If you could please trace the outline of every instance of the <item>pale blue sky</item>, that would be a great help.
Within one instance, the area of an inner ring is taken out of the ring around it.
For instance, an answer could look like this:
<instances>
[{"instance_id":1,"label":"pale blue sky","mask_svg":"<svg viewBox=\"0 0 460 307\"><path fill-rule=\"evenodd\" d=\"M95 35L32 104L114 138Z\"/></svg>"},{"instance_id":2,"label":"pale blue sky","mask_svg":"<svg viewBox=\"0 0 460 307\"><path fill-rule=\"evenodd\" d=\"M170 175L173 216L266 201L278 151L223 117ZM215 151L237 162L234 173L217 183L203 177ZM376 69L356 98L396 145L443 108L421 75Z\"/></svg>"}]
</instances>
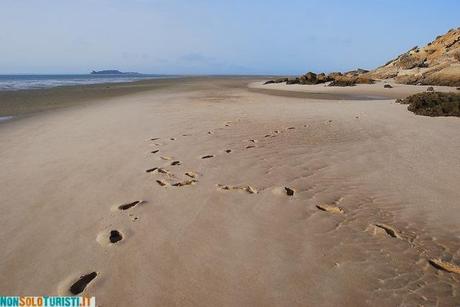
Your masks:
<instances>
[{"instance_id":1,"label":"pale blue sky","mask_svg":"<svg viewBox=\"0 0 460 307\"><path fill-rule=\"evenodd\" d=\"M416 45L423 45L452 28L460 26L460 0L454 0L384 0L313 1L247 0L220 1L186 0L0 0L0 74L13 73L85 73L94 69L116 69L149 73L188 74L296 74L308 71L325 71L346 70L358 67L373 68Z\"/></svg>"}]
</instances>

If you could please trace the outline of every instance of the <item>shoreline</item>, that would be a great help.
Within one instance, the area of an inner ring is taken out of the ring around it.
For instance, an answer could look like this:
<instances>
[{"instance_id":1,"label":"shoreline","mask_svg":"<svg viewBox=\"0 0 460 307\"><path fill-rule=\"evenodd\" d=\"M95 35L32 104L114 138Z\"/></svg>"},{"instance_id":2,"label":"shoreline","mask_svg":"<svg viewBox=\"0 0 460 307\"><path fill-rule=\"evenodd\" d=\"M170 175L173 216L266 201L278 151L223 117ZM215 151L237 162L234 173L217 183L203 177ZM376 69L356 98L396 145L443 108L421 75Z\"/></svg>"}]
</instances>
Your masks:
<instances>
[{"instance_id":1,"label":"shoreline","mask_svg":"<svg viewBox=\"0 0 460 307\"><path fill-rule=\"evenodd\" d=\"M130 82L106 83L83 85L61 86L44 89L32 89L9 91L0 91L0 124L31 116L35 114L62 108L81 105L148 91L157 91L166 90L173 87L178 91L188 90L185 85L191 82L197 85L201 83L202 85L211 80L239 80L239 86L245 87L251 92L286 97L327 100L391 100L399 98L404 98L415 93L424 92L428 86L421 86L397 84L393 82L381 81L371 85L361 84L351 87L327 87L322 84L316 85L296 85L276 84L262 85L267 76L187 76L172 78L143 80ZM434 90L445 92L456 91L456 87L436 86ZM384 89L383 84L392 84L393 89Z\"/></svg>"},{"instance_id":2,"label":"shoreline","mask_svg":"<svg viewBox=\"0 0 460 307\"><path fill-rule=\"evenodd\" d=\"M185 77L158 79L152 79L129 82L103 83L84 85L61 86L43 89L32 89L9 91L0 91L0 117L5 117L9 119L0 121L2 123L47 111L55 110L61 108L81 105L118 97L135 94L148 91L159 91L174 87L179 91L183 90L183 85L192 82L205 82L212 79L223 80L232 80L236 79L243 80L259 80L264 77L250 76L245 77L233 76L189 76Z\"/></svg>"}]
</instances>

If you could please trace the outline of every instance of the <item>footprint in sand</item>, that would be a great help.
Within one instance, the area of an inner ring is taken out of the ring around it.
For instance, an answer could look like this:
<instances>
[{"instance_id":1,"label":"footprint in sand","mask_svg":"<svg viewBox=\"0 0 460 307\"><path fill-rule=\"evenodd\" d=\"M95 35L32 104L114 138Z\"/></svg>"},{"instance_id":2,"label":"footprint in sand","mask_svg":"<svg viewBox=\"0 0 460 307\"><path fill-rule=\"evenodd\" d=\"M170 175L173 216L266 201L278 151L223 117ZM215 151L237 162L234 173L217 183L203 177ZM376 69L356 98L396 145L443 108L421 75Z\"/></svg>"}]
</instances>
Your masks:
<instances>
[{"instance_id":1,"label":"footprint in sand","mask_svg":"<svg viewBox=\"0 0 460 307\"><path fill-rule=\"evenodd\" d=\"M288 127L287 130L293 130L297 128L294 127Z\"/></svg>"},{"instance_id":2,"label":"footprint in sand","mask_svg":"<svg viewBox=\"0 0 460 307\"><path fill-rule=\"evenodd\" d=\"M159 174L162 174L167 176L171 178L175 178L176 176L166 169L162 168L157 168L156 172Z\"/></svg>"},{"instance_id":3,"label":"footprint in sand","mask_svg":"<svg viewBox=\"0 0 460 307\"><path fill-rule=\"evenodd\" d=\"M273 136L271 134L267 134L263 137L267 138Z\"/></svg>"},{"instance_id":4,"label":"footprint in sand","mask_svg":"<svg viewBox=\"0 0 460 307\"><path fill-rule=\"evenodd\" d=\"M132 202L123 204L118 206L117 209L123 211L131 209L141 204L144 204L145 202L146 201L139 200Z\"/></svg>"},{"instance_id":5,"label":"footprint in sand","mask_svg":"<svg viewBox=\"0 0 460 307\"><path fill-rule=\"evenodd\" d=\"M150 152L153 154L155 154L159 152L159 150L154 150Z\"/></svg>"},{"instance_id":6,"label":"footprint in sand","mask_svg":"<svg viewBox=\"0 0 460 307\"><path fill-rule=\"evenodd\" d=\"M272 193L276 195L282 195L293 196L295 193L295 189L287 187L276 187L272 189Z\"/></svg>"},{"instance_id":7,"label":"footprint in sand","mask_svg":"<svg viewBox=\"0 0 460 307\"><path fill-rule=\"evenodd\" d=\"M344 212L343 208L337 206L325 204L323 205L316 205L316 208L322 211L323 211L336 214L343 214Z\"/></svg>"},{"instance_id":8,"label":"footprint in sand","mask_svg":"<svg viewBox=\"0 0 460 307\"><path fill-rule=\"evenodd\" d=\"M249 139L251 140L247 140L252 143L257 143L258 141L254 139Z\"/></svg>"},{"instance_id":9,"label":"footprint in sand","mask_svg":"<svg viewBox=\"0 0 460 307\"><path fill-rule=\"evenodd\" d=\"M212 131L208 131L208 135L213 135L215 133Z\"/></svg>"},{"instance_id":10,"label":"footprint in sand","mask_svg":"<svg viewBox=\"0 0 460 307\"><path fill-rule=\"evenodd\" d=\"M175 138L170 138L171 141L175 141L177 139Z\"/></svg>"},{"instance_id":11,"label":"footprint in sand","mask_svg":"<svg viewBox=\"0 0 460 307\"><path fill-rule=\"evenodd\" d=\"M207 159L212 158L215 156L213 155L204 155L206 156L202 156L201 159Z\"/></svg>"},{"instance_id":12,"label":"footprint in sand","mask_svg":"<svg viewBox=\"0 0 460 307\"><path fill-rule=\"evenodd\" d=\"M172 166L181 165L181 161L173 161L171 164Z\"/></svg>"},{"instance_id":13,"label":"footprint in sand","mask_svg":"<svg viewBox=\"0 0 460 307\"><path fill-rule=\"evenodd\" d=\"M233 186L227 185L217 184L217 187L222 190L241 190L246 192L250 194L257 194L258 192L256 189L248 185L249 186Z\"/></svg>"},{"instance_id":14,"label":"footprint in sand","mask_svg":"<svg viewBox=\"0 0 460 307\"><path fill-rule=\"evenodd\" d=\"M287 187L284 187L284 189L286 193L287 196L293 196L295 194L295 190L291 188Z\"/></svg>"},{"instance_id":15,"label":"footprint in sand","mask_svg":"<svg viewBox=\"0 0 460 307\"><path fill-rule=\"evenodd\" d=\"M447 272L460 274L460 266L456 265L456 264L444 261L440 259L438 259L432 258L434 259L430 259L429 262L432 266L439 270L442 270Z\"/></svg>"},{"instance_id":16,"label":"footprint in sand","mask_svg":"<svg viewBox=\"0 0 460 307\"><path fill-rule=\"evenodd\" d=\"M72 295L76 295L81 294L92 281L98 276L98 272L91 272L91 273L83 275L75 282L70 286L69 291Z\"/></svg>"},{"instance_id":17,"label":"footprint in sand","mask_svg":"<svg viewBox=\"0 0 460 307\"><path fill-rule=\"evenodd\" d=\"M117 230L111 230L110 232L109 241L113 244L114 244L122 240L123 238L122 234Z\"/></svg>"},{"instance_id":18,"label":"footprint in sand","mask_svg":"<svg viewBox=\"0 0 460 307\"><path fill-rule=\"evenodd\" d=\"M157 167L152 168L148 169L144 172L149 173L150 173L155 171L159 168Z\"/></svg>"},{"instance_id":19,"label":"footprint in sand","mask_svg":"<svg viewBox=\"0 0 460 307\"><path fill-rule=\"evenodd\" d=\"M388 236L392 237L393 238L402 239L402 238L399 231L396 229L390 226L383 224L374 224L374 234L377 234L383 232Z\"/></svg>"},{"instance_id":20,"label":"footprint in sand","mask_svg":"<svg viewBox=\"0 0 460 307\"><path fill-rule=\"evenodd\" d=\"M171 173L167 170L163 168L159 168L158 167L157 172L162 174L171 175Z\"/></svg>"},{"instance_id":21,"label":"footprint in sand","mask_svg":"<svg viewBox=\"0 0 460 307\"><path fill-rule=\"evenodd\" d=\"M103 246L109 246L115 244L120 241L123 240L123 236L121 232L117 230L110 230L110 232L104 231L98 234L97 239L96 239L99 244Z\"/></svg>"},{"instance_id":22,"label":"footprint in sand","mask_svg":"<svg viewBox=\"0 0 460 307\"><path fill-rule=\"evenodd\" d=\"M170 184L163 180L156 180L156 183L161 186L164 187L169 185Z\"/></svg>"},{"instance_id":23,"label":"footprint in sand","mask_svg":"<svg viewBox=\"0 0 460 307\"><path fill-rule=\"evenodd\" d=\"M186 180L178 182L173 183L169 183L164 180L156 180L157 184L163 187L171 186L176 187L180 187L193 185L199 182L198 181L197 179L188 179L190 180Z\"/></svg>"},{"instance_id":24,"label":"footprint in sand","mask_svg":"<svg viewBox=\"0 0 460 307\"><path fill-rule=\"evenodd\" d=\"M149 140L154 141L158 140L161 138L156 137L158 138L152 138Z\"/></svg>"},{"instance_id":25,"label":"footprint in sand","mask_svg":"<svg viewBox=\"0 0 460 307\"><path fill-rule=\"evenodd\" d=\"M185 175L189 177L194 179L198 177L198 175L196 173L192 172L186 172Z\"/></svg>"},{"instance_id":26,"label":"footprint in sand","mask_svg":"<svg viewBox=\"0 0 460 307\"><path fill-rule=\"evenodd\" d=\"M172 186L177 187L187 186L196 184L199 181L195 179L190 179L192 180L187 180L180 182L179 182L172 184Z\"/></svg>"},{"instance_id":27,"label":"footprint in sand","mask_svg":"<svg viewBox=\"0 0 460 307\"><path fill-rule=\"evenodd\" d=\"M233 151L230 149L225 150L226 153L231 153Z\"/></svg>"},{"instance_id":28,"label":"footprint in sand","mask_svg":"<svg viewBox=\"0 0 460 307\"><path fill-rule=\"evenodd\" d=\"M248 145L247 147L246 145L246 149L249 149L257 147L254 145Z\"/></svg>"},{"instance_id":29,"label":"footprint in sand","mask_svg":"<svg viewBox=\"0 0 460 307\"><path fill-rule=\"evenodd\" d=\"M132 222L134 222L138 220L139 218L139 217L132 215L134 214L129 214L130 217Z\"/></svg>"},{"instance_id":30,"label":"footprint in sand","mask_svg":"<svg viewBox=\"0 0 460 307\"><path fill-rule=\"evenodd\" d=\"M167 156L160 156L160 159L165 160L171 160L174 158Z\"/></svg>"}]
</instances>

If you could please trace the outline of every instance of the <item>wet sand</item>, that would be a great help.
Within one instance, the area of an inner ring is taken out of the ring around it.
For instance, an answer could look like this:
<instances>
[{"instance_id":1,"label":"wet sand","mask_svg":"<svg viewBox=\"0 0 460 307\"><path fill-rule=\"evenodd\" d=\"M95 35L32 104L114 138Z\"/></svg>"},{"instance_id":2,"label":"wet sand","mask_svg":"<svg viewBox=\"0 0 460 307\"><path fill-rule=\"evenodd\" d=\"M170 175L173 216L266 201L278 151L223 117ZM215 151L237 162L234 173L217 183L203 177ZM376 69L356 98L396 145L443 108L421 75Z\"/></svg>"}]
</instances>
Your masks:
<instances>
[{"instance_id":1,"label":"wet sand","mask_svg":"<svg viewBox=\"0 0 460 307\"><path fill-rule=\"evenodd\" d=\"M460 265L459 214L460 184L460 120L456 118L430 118L415 115L391 99L370 100L324 99L273 95L249 90L247 84L257 80L207 78L176 82L166 88L132 92L119 96L92 98L90 102L1 123L0 128L0 188L0 228L0 294L5 295L45 295L70 294L76 289L96 298L100 306L358 306L432 305L450 306L459 304L460 275L444 264ZM381 96L382 86L378 84L362 92L360 86L345 90L354 97L365 95ZM84 282L72 287L85 274ZM421 88L409 87L408 92L403 95Z\"/></svg>"},{"instance_id":2,"label":"wet sand","mask_svg":"<svg viewBox=\"0 0 460 307\"><path fill-rule=\"evenodd\" d=\"M111 83L75 86L61 86L52 88L44 89L9 91L0 91L0 117L6 117L11 116L18 117L22 117L41 112L67 107L82 105L87 105L105 100L105 99L129 95L146 91L159 91L173 87L173 91L191 90L198 89L194 87L204 83L211 78L204 76L202 77L184 77L160 79L155 79L130 82ZM214 79L220 79L223 77L214 77ZM248 77L238 77L243 80Z\"/></svg>"}]
</instances>

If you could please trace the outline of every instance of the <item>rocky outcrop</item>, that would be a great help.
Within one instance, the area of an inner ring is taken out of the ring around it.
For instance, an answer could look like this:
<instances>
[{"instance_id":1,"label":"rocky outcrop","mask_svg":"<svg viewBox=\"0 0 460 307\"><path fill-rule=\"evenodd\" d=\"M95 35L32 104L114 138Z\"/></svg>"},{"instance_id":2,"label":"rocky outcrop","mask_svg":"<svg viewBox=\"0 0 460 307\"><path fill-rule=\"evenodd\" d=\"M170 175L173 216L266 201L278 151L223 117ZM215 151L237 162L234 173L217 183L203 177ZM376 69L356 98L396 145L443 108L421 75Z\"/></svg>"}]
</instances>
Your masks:
<instances>
[{"instance_id":1,"label":"rocky outcrop","mask_svg":"<svg viewBox=\"0 0 460 307\"><path fill-rule=\"evenodd\" d=\"M460 28L452 29L444 35L438 36L435 40L420 48L417 46L413 48L382 66L374 70L364 74L371 78L380 79L386 79L393 78L397 83L410 84L435 85L460 86Z\"/></svg>"},{"instance_id":2,"label":"rocky outcrop","mask_svg":"<svg viewBox=\"0 0 460 307\"><path fill-rule=\"evenodd\" d=\"M355 86L356 84L356 82L350 79L341 79L337 80L334 80L328 84L328 86L335 87L340 87Z\"/></svg>"},{"instance_id":3,"label":"rocky outcrop","mask_svg":"<svg viewBox=\"0 0 460 307\"><path fill-rule=\"evenodd\" d=\"M317 74L312 72L309 72L303 75L298 78L300 84L318 84L328 82L333 80L334 79L324 73Z\"/></svg>"},{"instance_id":4,"label":"rocky outcrop","mask_svg":"<svg viewBox=\"0 0 460 307\"><path fill-rule=\"evenodd\" d=\"M352 86L359 83L369 84L374 83L374 79L394 79L396 83L409 84L432 85L460 86L460 28L452 29L447 33L438 37L432 42L421 48L415 46L405 53L389 61L384 65L374 70L370 71L361 68L343 73L339 72L334 72L327 75L323 73L317 74L309 72L297 78L291 79L277 79L288 84L318 84L330 82L329 86ZM281 83L274 80L270 80L265 83Z\"/></svg>"},{"instance_id":5,"label":"rocky outcrop","mask_svg":"<svg viewBox=\"0 0 460 307\"><path fill-rule=\"evenodd\" d=\"M356 70L344 73L338 72L334 72L327 75L325 73L321 73L317 74L312 72L309 72L299 77L293 79L283 78L272 80L267 81L263 84L270 84L286 82L287 85L294 84L311 85L316 84L320 84L330 82L329 85L332 86L352 86L359 83L364 83L369 84L374 83L374 80L364 76L363 74L368 70L358 69Z\"/></svg>"}]
</instances>

